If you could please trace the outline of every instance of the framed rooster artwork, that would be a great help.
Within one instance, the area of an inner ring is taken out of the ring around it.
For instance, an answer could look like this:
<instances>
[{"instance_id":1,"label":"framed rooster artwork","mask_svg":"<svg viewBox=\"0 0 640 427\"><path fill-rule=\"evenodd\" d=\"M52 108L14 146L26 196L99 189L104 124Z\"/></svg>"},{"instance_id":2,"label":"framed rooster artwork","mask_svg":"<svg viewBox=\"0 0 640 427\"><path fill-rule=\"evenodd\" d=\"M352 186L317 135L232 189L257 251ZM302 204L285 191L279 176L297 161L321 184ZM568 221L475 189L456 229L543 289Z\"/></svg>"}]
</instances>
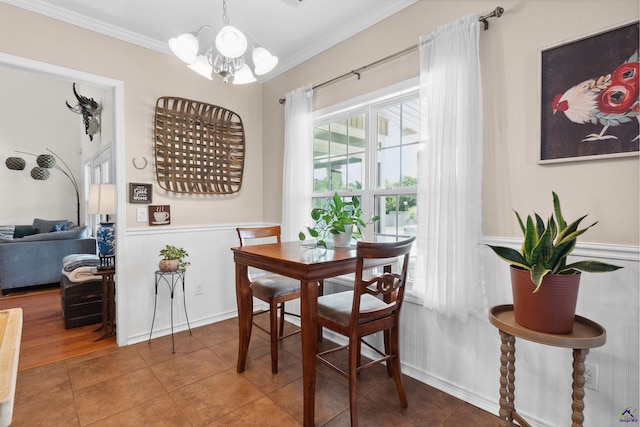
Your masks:
<instances>
[{"instance_id":1,"label":"framed rooster artwork","mask_svg":"<svg viewBox=\"0 0 640 427\"><path fill-rule=\"evenodd\" d=\"M637 156L640 152L640 96L639 21L630 23L583 38L541 50L541 103L540 107L541 127L540 163L561 162L627 156Z\"/></svg>"}]
</instances>

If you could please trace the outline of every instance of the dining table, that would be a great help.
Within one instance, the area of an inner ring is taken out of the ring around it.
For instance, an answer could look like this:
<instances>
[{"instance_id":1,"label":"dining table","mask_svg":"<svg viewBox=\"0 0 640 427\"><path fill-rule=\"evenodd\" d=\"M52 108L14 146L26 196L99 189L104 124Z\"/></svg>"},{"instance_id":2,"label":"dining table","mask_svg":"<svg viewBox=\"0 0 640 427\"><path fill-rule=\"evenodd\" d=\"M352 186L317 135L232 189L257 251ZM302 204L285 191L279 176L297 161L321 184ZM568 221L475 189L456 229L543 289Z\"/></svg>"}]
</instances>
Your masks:
<instances>
[{"instance_id":1,"label":"dining table","mask_svg":"<svg viewBox=\"0 0 640 427\"><path fill-rule=\"evenodd\" d=\"M297 241L256 245L231 248L234 257L236 278L236 292L239 326L239 347L237 365L237 372L242 373L245 369L252 325L253 306L248 269L252 267L300 280L300 300L303 382L303 425L307 427L314 425L314 412L316 373L316 358L318 334L317 317L318 282L325 279L355 272L356 262L356 245L346 248L311 246Z\"/></svg>"}]
</instances>

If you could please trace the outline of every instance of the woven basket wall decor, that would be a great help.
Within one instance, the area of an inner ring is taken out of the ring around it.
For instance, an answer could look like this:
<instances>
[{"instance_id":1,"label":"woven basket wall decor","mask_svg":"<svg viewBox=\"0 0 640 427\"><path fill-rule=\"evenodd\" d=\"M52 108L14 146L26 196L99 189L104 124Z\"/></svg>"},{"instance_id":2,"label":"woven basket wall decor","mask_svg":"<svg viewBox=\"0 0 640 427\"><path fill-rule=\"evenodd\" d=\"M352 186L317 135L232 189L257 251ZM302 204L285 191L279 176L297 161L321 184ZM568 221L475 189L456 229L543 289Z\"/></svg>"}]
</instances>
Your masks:
<instances>
[{"instance_id":1,"label":"woven basket wall decor","mask_svg":"<svg viewBox=\"0 0 640 427\"><path fill-rule=\"evenodd\" d=\"M245 154L245 136L242 120L236 113L218 106L188 99L173 97L160 97L156 104L154 126L154 144L156 175L160 187L171 192L198 194L231 194L239 191L242 184Z\"/></svg>"}]
</instances>

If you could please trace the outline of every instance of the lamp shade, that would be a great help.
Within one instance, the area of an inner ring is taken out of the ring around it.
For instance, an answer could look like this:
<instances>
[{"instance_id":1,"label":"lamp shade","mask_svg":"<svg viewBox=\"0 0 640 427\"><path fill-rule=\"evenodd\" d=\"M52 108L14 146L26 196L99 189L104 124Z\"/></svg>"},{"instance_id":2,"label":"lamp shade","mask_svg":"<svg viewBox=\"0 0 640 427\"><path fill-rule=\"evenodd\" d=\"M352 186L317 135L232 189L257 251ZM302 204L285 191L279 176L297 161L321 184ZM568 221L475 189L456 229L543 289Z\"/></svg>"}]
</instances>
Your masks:
<instances>
[{"instance_id":1,"label":"lamp shade","mask_svg":"<svg viewBox=\"0 0 640 427\"><path fill-rule=\"evenodd\" d=\"M36 159L38 166L39 166L43 168L51 168L55 167L56 163L56 160L54 156L49 154L42 154L37 156L37 161Z\"/></svg>"},{"instance_id":2,"label":"lamp shade","mask_svg":"<svg viewBox=\"0 0 640 427\"><path fill-rule=\"evenodd\" d=\"M278 62L278 58L270 53L268 50L262 47L256 47L253 52L252 57L255 66L254 70L256 75L261 75L265 74L274 69Z\"/></svg>"},{"instance_id":3,"label":"lamp shade","mask_svg":"<svg viewBox=\"0 0 640 427\"><path fill-rule=\"evenodd\" d=\"M168 43L171 50L178 58L187 63L191 64L196 61L197 54L199 49L199 43L197 37L191 33L185 33L175 38L171 38Z\"/></svg>"},{"instance_id":4,"label":"lamp shade","mask_svg":"<svg viewBox=\"0 0 640 427\"><path fill-rule=\"evenodd\" d=\"M233 84L244 84L251 83L256 81L256 79L252 73L248 65L245 63L235 74L233 80Z\"/></svg>"},{"instance_id":5,"label":"lamp shade","mask_svg":"<svg viewBox=\"0 0 640 427\"><path fill-rule=\"evenodd\" d=\"M243 55L247 48L248 42L246 36L240 31L233 26L227 25L220 30L216 36L215 43L216 48L220 54L229 58L237 58Z\"/></svg>"},{"instance_id":6,"label":"lamp shade","mask_svg":"<svg viewBox=\"0 0 640 427\"><path fill-rule=\"evenodd\" d=\"M89 196L88 213L91 214L110 215L116 213L115 204L115 186L111 184L92 184L90 188Z\"/></svg>"},{"instance_id":7,"label":"lamp shade","mask_svg":"<svg viewBox=\"0 0 640 427\"><path fill-rule=\"evenodd\" d=\"M34 167L31 171L31 177L36 180L46 180L49 178L50 174L49 170L47 168L41 167L37 166L39 167Z\"/></svg>"},{"instance_id":8,"label":"lamp shade","mask_svg":"<svg viewBox=\"0 0 640 427\"><path fill-rule=\"evenodd\" d=\"M212 80L212 76L213 68L204 55L198 55L196 59L192 64L188 65L189 68L196 72L204 77L209 78L207 79Z\"/></svg>"},{"instance_id":9,"label":"lamp shade","mask_svg":"<svg viewBox=\"0 0 640 427\"><path fill-rule=\"evenodd\" d=\"M17 157L8 157L5 162L6 165L8 169L13 170L24 170L25 166L26 166L26 162L23 158Z\"/></svg>"}]
</instances>

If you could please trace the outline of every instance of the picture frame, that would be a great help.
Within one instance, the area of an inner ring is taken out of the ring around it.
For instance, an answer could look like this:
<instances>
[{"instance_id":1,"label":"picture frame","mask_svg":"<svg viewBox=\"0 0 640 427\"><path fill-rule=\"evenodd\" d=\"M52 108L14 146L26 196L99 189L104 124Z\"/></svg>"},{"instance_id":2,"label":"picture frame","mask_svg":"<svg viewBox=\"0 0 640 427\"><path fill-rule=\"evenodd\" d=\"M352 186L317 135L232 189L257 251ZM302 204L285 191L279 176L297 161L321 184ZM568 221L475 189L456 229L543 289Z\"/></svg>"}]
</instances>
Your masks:
<instances>
[{"instance_id":1,"label":"picture frame","mask_svg":"<svg viewBox=\"0 0 640 427\"><path fill-rule=\"evenodd\" d=\"M603 31L546 48L540 50L540 151L539 164L637 156L640 152L640 125L637 107L640 79L638 56L639 22L638 19Z\"/></svg>"},{"instance_id":2,"label":"picture frame","mask_svg":"<svg viewBox=\"0 0 640 427\"><path fill-rule=\"evenodd\" d=\"M170 205L150 205L148 208L148 220L150 226L168 225L172 224L171 223Z\"/></svg>"},{"instance_id":3,"label":"picture frame","mask_svg":"<svg viewBox=\"0 0 640 427\"><path fill-rule=\"evenodd\" d=\"M147 204L152 203L152 184L136 183L129 183L129 203L136 203Z\"/></svg>"}]
</instances>

